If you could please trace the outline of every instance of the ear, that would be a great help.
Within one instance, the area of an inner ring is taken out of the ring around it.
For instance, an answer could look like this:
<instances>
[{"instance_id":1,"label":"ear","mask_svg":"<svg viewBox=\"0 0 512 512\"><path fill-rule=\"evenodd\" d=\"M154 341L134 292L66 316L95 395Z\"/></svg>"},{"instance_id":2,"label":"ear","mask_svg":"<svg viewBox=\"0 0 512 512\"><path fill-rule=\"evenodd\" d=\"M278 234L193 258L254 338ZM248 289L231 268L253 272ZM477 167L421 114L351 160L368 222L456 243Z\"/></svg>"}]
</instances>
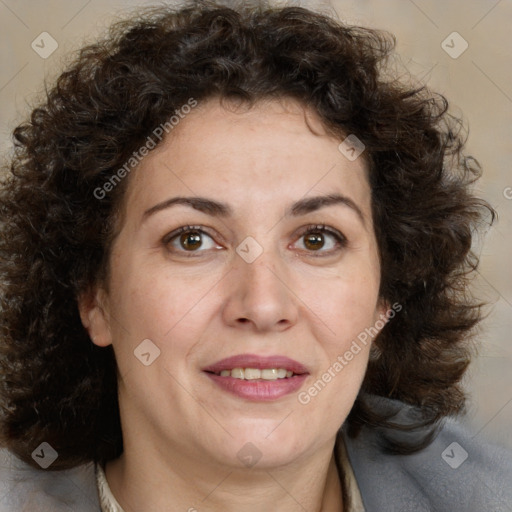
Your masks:
<instances>
[{"instance_id":1,"label":"ear","mask_svg":"<svg viewBox=\"0 0 512 512\"><path fill-rule=\"evenodd\" d=\"M388 312L391 308L391 305L388 300L385 299L379 296L377 308L378 317L380 318L382 314L383 315L386 316Z\"/></svg>"},{"instance_id":2,"label":"ear","mask_svg":"<svg viewBox=\"0 0 512 512\"><path fill-rule=\"evenodd\" d=\"M89 336L94 344L98 346L105 347L112 343L112 338L110 324L110 319L107 294L100 286L88 292L78 298L78 306L81 320L84 327L88 332Z\"/></svg>"},{"instance_id":3,"label":"ear","mask_svg":"<svg viewBox=\"0 0 512 512\"><path fill-rule=\"evenodd\" d=\"M375 326L380 332L388 321L390 317L390 312L393 316L395 315L394 308L391 308L391 305L388 300L384 299L381 296L378 300L376 311L376 319ZM374 340L373 338L372 344Z\"/></svg>"}]
</instances>

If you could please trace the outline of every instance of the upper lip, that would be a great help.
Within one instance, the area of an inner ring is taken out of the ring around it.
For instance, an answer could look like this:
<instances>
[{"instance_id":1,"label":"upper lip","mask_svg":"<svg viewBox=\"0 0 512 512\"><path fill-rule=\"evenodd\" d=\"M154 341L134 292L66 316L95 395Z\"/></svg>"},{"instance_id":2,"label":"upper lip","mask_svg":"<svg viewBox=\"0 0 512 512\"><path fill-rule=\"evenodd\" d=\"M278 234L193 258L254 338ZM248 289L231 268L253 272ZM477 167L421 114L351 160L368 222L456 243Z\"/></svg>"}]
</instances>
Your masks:
<instances>
[{"instance_id":1,"label":"upper lip","mask_svg":"<svg viewBox=\"0 0 512 512\"><path fill-rule=\"evenodd\" d=\"M218 361L213 364L203 368L203 371L217 373L219 373L224 370L231 370L234 368L252 368L259 369L282 368L297 374L302 374L309 373L307 368L299 362L282 355L270 356L261 356L254 354L240 354L223 359Z\"/></svg>"}]
</instances>

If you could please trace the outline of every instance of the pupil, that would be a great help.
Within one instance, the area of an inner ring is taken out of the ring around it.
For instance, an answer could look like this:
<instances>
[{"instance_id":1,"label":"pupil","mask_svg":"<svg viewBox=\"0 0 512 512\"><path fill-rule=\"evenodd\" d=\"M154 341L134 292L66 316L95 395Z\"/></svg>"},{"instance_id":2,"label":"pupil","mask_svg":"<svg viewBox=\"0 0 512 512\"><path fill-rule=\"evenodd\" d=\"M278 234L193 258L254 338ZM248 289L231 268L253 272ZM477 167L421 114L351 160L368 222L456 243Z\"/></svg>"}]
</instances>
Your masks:
<instances>
[{"instance_id":1,"label":"pupil","mask_svg":"<svg viewBox=\"0 0 512 512\"><path fill-rule=\"evenodd\" d=\"M311 249L317 249L323 247L324 243L323 236L320 234L309 234L306 238L305 243L306 247L310 248Z\"/></svg>"},{"instance_id":2,"label":"pupil","mask_svg":"<svg viewBox=\"0 0 512 512\"><path fill-rule=\"evenodd\" d=\"M201 237L199 233L195 232L191 233L187 233L182 235L181 238L181 242L183 247L188 250L192 250L201 246Z\"/></svg>"}]
</instances>

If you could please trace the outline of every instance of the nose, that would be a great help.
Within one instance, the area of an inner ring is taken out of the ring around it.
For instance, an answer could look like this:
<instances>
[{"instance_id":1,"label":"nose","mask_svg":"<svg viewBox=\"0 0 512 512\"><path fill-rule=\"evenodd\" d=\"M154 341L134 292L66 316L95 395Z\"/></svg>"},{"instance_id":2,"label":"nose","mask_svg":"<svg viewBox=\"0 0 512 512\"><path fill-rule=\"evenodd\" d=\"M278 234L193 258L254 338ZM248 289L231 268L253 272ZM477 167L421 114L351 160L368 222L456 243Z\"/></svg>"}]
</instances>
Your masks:
<instances>
[{"instance_id":1,"label":"nose","mask_svg":"<svg viewBox=\"0 0 512 512\"><path fill-rule=\"evenodd\" d=\"M278 256L266 251L252 263L248 263L237 255L228 279L225 304L223 310L223 319L227 325L255 332L275 331L280 332L286 330L296 323L299 317L298 306L299 302L297 297L293 291L289 272L283 263L278 262Z\"/></svg>"}]
</instances>

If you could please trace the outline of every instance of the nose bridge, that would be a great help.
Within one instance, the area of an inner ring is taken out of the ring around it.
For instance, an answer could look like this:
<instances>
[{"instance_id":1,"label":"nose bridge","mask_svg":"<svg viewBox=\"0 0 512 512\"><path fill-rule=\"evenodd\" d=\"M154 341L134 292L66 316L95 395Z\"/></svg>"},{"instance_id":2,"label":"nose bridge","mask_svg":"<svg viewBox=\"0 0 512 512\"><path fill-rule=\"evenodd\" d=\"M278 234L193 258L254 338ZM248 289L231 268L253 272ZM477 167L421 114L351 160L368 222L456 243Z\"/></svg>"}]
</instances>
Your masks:
<instances>
[{"instance_id":1,"label":"nose bridge","mask_svg":"<svg viewBox=\"0 0 512 512\"><path fill-rule=\"evenodd\" d=\"M279 300L282 301L286 299L286 287L284 283L286 277L284 267L279 260L279 252L271 248L266 248L254 261L250 262L243 259L236 264L240 279L240 284L246 297L252 297L252 300L263 299L267 302Z\"/></svg>"},{"instance_id":2,"label":"nose bridge","mask_svg":"<svg viewBox=\"0 0 512 512\"><path fill-rule=\"evenodd\" d=\"M283 266L278 261L278 256L275 251L268 250L263 252L256 260L250 263L243 261L238 262L239 271L242 279L245 283L248 292L261 293L267 292L271 295L281 295L283 292L285 276L283 270Z\"/></svg>"},{"instance_id":3,"label":"nose bridge","mask_svg":"<svg viewBox=\"0 0 512 512\"><path fill-rule=\"evenodd\" d=\"M278 251L269 247L265 248L261 247L258 251L254 241L248 240L245 246L243 241L237 250L237 254L233 266L230 289L227 300L228 304L226 308L227 320L230 324L250 323L259 330L270 329L290 325L297 321L296 302L289 286L289 275Z\"/></svg>"}]
</instances>

